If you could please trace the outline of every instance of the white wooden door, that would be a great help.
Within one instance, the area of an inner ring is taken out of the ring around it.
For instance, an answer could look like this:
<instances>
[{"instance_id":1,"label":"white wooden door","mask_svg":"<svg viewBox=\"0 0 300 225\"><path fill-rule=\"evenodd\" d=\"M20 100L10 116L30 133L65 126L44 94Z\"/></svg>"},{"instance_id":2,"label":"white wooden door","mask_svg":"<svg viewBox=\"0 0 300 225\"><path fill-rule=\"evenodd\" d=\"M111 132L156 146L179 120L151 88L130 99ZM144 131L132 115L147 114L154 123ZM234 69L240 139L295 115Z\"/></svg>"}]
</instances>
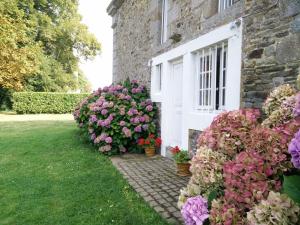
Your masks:
<instances>
[{"instance_id":1,"label":"white wooden door","mask_svg":"<svg viewBox=\"0 0 300 225\"><path fill-rule=\"evenodd\" d=\"M169 105L169 116L168 124L169 136L169 142L171 146L177 146L175 145L181 146L182 123L182 101L183 69L183 65L182 61L177 61L173 63L172 62L169 78L169 85L168 83L169 89L168 98L169 102L168 107Z\"/></svg>"}]
</instances>

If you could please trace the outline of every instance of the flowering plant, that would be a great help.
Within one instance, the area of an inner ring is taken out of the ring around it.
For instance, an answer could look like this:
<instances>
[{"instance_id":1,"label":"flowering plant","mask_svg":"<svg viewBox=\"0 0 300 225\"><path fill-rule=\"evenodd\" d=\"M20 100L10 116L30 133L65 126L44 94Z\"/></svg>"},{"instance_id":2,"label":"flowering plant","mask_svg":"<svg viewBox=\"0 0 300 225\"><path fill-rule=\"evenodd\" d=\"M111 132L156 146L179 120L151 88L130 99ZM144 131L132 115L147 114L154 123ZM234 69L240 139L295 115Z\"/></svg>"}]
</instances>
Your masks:
<instances>
[{"instance_id":1,"label":"flowering plant","mask_svg":"<svg viewBox=\"0 0 300 225\"><path fill-rule=\"evenodd\" d=\"M281 105L287 98L296 94L296 90L293 88L288 84L284 84L274 89L270 94L266 100L263 106L263 109L267 116L270 116L272 112L278 109Z\"/></svg>"},{"instance_id":2,"label":"flowering plant","mask_svg":"<svg viewBox=\"0 0 300 225\"><path fill-rule=\"evenodd\" d=\"M299 130L294 137L289 145L289 146L288 150L291 155L292 159L292 162L295 168L300 169L300 130Z\"/></svg>"},{"instance_id":3,"label":"flowering plant","mask_svg":"<svg viewBox=\"0 0 300 225\"><path fill-rule=\"evenodd\" d=\"M171 150L170 150L173 155L173 159L174 159L176 163L188 163L190 160L191 159L189 154L187 150L183 150L181 149L177 146L173 147L172 146Z\"/></svg>"},{"instance_id":4,"label":"flowering plant","mask_svg":"<svg viewBox=\"0 0 300 225\"><path fill-rule=\"evenodd\" d=\"M194 196L201 195L207 198L211 192L220 190L223 186L223 174L222 174L224 162L227 160L226 156L220 152L214 151L206 147L201 147L197 150L196 154L191 161L191 165L190 169L192 176L186 188L182 189L179 198L178 205L180 209L188 197L192 197Z\"/></svg>"},{"instance_id":5,"label":"flowering plant","mask_svg":"<svg viewBox=\"0 0 300 225\"><path fill-rule=\"evenodd\" d=\"M300 220L300 207L295 204L288 196L278 193L271 191L269 194L267 199L262 201L254 207L251 211L247 213L247 219L250 225L269 224L299 224Z\"/></svg>"},{"instance_id":6,"label":"flowering plant","mask_svg":"<svg viewBox=\"0 0 300 225\"><path fill-rule=\"evenodd\" d=\"M274 111L270 112L270 113L269 117L264 120L262 124L263 126L270 127L270 128L279 126L284 124L288 122L294 118L298 115L298 111L299 110L295 109L296 105L296 100L295 96L289 96L291 97L287 97L280 105L280 107L276 108Z\"/></svg>"},{"instance_id":7,"label":"flowering plant","mask_svg":"<svg viewBox=\"0 0 300 225\"><path fill-rule=\"evenodd\" d=\"M161 138L157 137L156 138L154 134L150 134L147 138L140 138L138 141L138 145L142 147L160 147L160 146L162 142Z\"/></svg>"},{"instance_id":8,"label":"flowering plant","mask_svg":"<svg viewBox=\"0 0 300 225\"><path fill-rule=\"evenodd\" d=\"M181 212L184 219L186 225L202 225L209 217L208 204L207 200L200 196L196 196L198 197L193 197L188 199L182 208Z\"/></svg>"},{"instance_id":9,"label":"flowering plant","mask_svg":"<svg viewBox=\"0 0 300 225\"><path fill-rule=\"evenodd\" d=\"M211 124L199 137L198 142L199 146L207 146L213 150L222 152L227 156L231 158L244 149L243 140L247 138L249 133L252 129L258 125L257 119L259 118L260 114L259 110L255 109L241 109L243 110L238 110L227 112L222 113L215 118Z\"/></svg>"},{"instance_id":10,"label":"flowering plant","mask_svg":"<svg viewBox=\"0 0 300 225\"><path fill-rule=\"evenodd\" d=\"M235 160L225 163L224 168L224 176L225 180L224 184L225 188L225 199L233 203L237 207L247 209L251 209L253 205L262 200L266 198L270 190L274 190L278 191L281 187L281 183L279 179L275 179L272 177L273 173L272 167L264 161L264 157L263 157L253 150L248 152L245 151L238 154Z\"/></svg>"},{"instance_id":11,"label":"flowering plant","mask_svg":"<svg viewBox=\"0 0 300 225\"><path fill-rule=\"evenodd\" d=\"M135 151L138 149L136 143L139 138L144 138L148 137L149 133L156 133L156 107L149 98L148 92L145 87L140 85L135 80L131 81L127 80L122 84L109 86L99 90L91 95L88 100L83 101L76 110L74 114L76 120L86 133L88 133L90 139L95 146L98 147L100 152L111 154L119 154L120 152Z\"/></svg>"},{"instance_id":12,"label":"flowering plant","mask_svg":"<svg viewBox=\"0 0 300 225\"><path fill-rule=\"evenodd\" d=\"M216 117L208 128L198 138L198 150L191 162L191 168L192 176L186 188L181 189L178 204L179 208L183 207L191 197L200 195L208 199L209 213L209 221L211 225L232 224L240 225L251 224L291 224L295 224L300 222L295 220L296 211L292 209L291 214L284 217L282 207L265 207L274 192L284 191L288 196L282 200L280 204L291 206L292 199L296 202L300 197L292 190L297 190L300 178L296 169L300 164L300 152L298 155L298 146L300 150L300 96L295 97L295 90L287 85L278 89L270 95L264 106L268 117L261 126L258 122L260 115L257 109L237 110L223 113ZM278 215L274 223L270 222L271 215ZM184 216L187 225L190 221L190 217ZM247 212L251 218L247 222ZM283 185L281 179L285 177ZM290 142L289 152L287 146ZM289 219L293 223L287 223Z\"/></svg>"},{"instance_id":13,"label":"flowering plant","mask_svg":"<svg viewBox=\"0 0 300 225\"><path fill-rule=\"evenodd\" d=\"M242 216L242 210L238 208L234 205L228 202L223 198L221 198L216 200L216 199L212 201L212 203L209 220L211 225L233 225L231 224L238 225L245 225L245 222L243 217Z\"/></svg>"},{"instance_id":14,"label":"flowering plant","mask_svg":"<svg viewBox=\"0 0 300 225\"><path fill-rule=\"evenodd\" d=\"M90 104L94 102L99 98L101 93L101 89L97 89L99 90L95 91L89 96L81 101L77 107L75 109L73 113L74 118L80 128L85 128L86 130L88 123L90 114L90 110L89 105Z\"/></svg>"}]
</instances>

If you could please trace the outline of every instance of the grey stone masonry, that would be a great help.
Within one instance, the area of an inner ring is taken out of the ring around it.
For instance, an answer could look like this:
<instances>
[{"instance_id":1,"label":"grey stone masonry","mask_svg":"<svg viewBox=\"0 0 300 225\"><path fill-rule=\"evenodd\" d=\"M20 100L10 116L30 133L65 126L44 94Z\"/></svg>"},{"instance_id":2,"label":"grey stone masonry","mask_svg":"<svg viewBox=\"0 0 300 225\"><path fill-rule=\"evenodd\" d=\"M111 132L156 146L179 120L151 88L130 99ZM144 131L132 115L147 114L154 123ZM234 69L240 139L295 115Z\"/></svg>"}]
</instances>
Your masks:
<instances>
[{"instance_id":1,"label":"grey stone masonry","mask_svg":"<svg viewBox=\"0 0 300 225\"><path fill-rule=\"evenodd\" d=\"M161 0L113 0L107 10L113 18L114 40L114 54L113 78L114 82L122 81L128 77L139 80L150 88L150 60L154 57L198 37L211 31L238 18L243 18L243 40L241 77L241 107L260 107L267 94L274 86L274 80L280 79L287 83L293 84L300 71L300 0L235 0L233 5L222 12L218 12L218 0L169 0L167 33L169 39L164 43L160 44L161 26ZM169 38L174 35L181 38L175 42Z\"/></svg>"},{"instance_id":2,"label":"grey stone masonry","mask_svg":"<svg viewBox=\"0 0 300 225\"><path fill-rule=\"evenodd\" d=\"M275 86L276 80L281 80L285 83L295 84L296 77L300 72L300 21L299 17L300 9L300 0L248 0L245 5L243 39L243 54L242 83L242 107L260 107L262 102L273 87Z\"/></svg>"},{"instance_id":3,"label":"grey stone masonry","mask_svg":"<svg viewBox=\"0 0 300 225\"><path fill-rule=\"evenodd\" d=\"M112 162L128 181L131 186L140 194L149 205L171 224L182 224L183 222L180 211L177 207L177 202L180 191L180 189L187 185L189 177L179 177L176 173L176 166L173 160L159 156L149 158L143 155L129 154L125 154L127 155L113 157L111 158Z\"/></svg>"}]
</instances>

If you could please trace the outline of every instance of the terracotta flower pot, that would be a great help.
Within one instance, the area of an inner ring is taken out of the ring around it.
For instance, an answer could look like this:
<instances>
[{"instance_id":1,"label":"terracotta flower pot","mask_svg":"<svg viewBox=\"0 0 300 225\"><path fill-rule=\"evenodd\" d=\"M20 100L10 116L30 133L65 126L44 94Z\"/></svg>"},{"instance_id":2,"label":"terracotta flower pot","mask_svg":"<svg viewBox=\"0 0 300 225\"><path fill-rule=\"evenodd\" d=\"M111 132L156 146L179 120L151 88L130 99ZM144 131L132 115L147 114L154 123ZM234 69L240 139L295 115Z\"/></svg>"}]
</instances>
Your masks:
<instances>
[{"instance_id":1,"label":"terracotta flower pot","mask_svg":"<svg viewBox=\"0 0 300 225\"><path fill-rule=\"evenodd\" d=\"M177 175L182 176L190 176L191 174L190 169L189 171L190 167L190 163L177 163Z\"/></svg>"},{"instance_id":2,"label":"terracotta flower pot","mask_svg":"<svg viewBox=\"0 0 300 225\"><path fill-rule=\"evenodd\" d=\"M147 157L152 157L156 154L155 149L154 147L146 147L145 149L145 153Z\"/></svg>"}]
</instances>

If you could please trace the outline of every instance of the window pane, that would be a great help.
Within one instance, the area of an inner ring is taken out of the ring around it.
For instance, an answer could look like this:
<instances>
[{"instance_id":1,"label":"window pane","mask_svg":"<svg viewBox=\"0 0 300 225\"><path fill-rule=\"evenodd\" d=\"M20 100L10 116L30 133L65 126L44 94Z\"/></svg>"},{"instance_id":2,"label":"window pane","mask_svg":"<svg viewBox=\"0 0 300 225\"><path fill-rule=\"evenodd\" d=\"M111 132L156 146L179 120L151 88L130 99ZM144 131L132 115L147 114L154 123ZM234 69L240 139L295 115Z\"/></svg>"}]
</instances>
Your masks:
<instances>
[{"instance_id":1,"label":"window pane","mask_svg":"<svg viewBox=\"0 0 300 225\"><path fill-rule=\"evenodd\" d=\"M223 68L224 68L228 67L226 66L227 64L227 56L226 58L227 55L226 48L223 55Z\"/></svg>"},{"instance_id":2,"label":"window pane","mask_svg":"<svg viewBox=\"0 0 300 225\"><path fill-rule=\"evenodd\" d=\"M219 0L219 12L221 12L233 5L233 0Z\"/></svg>"},{"instance_id":3,"label":"window pane","mask_svg":"<svg viewBox=\"0 0 300 225\"><path fill-rule=\"evenodd\" d=\"M168 17L167 19L168 13L168 0L161 0L161 43L162 43L166 42L167 38L167 25L168 21L167 23Z\"/></svg>"},{"instance_id":4,"label":"window pane","mask_svg":"<svg viewBox=\"0 0 300 225\"><path fill-rule=\"evenodd\" d=\"M199 105L202 106L202 91L200 91L199 94Z\"/></svg>"},{"instance_id":5,"label":"window pane","mask_svg":"<svg viewBox=\"0 0 300 225\"><path fill-rule=\"evenodd\" d=\"M227 43L219 43L213 46L200 50L198 57L199 66L198 70L199 72L198 76L199 82L199 90L197 91L198 95L197 97L199 106L203 109L216 110L223 109L223 105L225 104L226 84L227 56Z\"/></svg>"},{"instance_id":6,"label":"window pane","mask_svg":"<svg viewBox=\"0 0 300 225\"><path fill-rule=\"evenodd\" d=\"M226 92L225 94L225 89L223 89L222 100L222 106L225 106L225 100L226 94L225 96Z\"/></svg>"},{"instance_id":7,"label":"window pane","mask_svg":"<svg viewBox=\"0 0 300 225\"><path fill-rule=\"evenodd\" d=\"M223 86L225 89L226 85L226 70L224 70L223 73Z\"/></svg>"}]
</instances>

